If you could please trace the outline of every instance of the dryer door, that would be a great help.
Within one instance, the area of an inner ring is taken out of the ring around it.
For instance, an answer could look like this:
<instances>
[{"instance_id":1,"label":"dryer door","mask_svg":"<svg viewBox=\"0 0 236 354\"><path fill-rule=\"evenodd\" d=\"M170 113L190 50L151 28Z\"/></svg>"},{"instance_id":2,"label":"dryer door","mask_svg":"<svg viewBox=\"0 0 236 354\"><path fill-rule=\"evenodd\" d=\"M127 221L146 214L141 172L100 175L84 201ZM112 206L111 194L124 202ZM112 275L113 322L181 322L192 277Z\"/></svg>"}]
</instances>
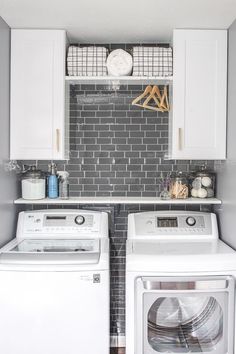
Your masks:
<instances>
[{"instance_id":1,"label":"dryer door","mask_svg":"<svg viewBox=\"0 0 236 354\"><path fill-rule=\"evenodd\" d=\"M202 278L167 278L143 277L137 279L137 310L138 316L137 341L142 337L142 342L137 343L137 353L139 353L139 348L143 348L140 352L145 354L170 353L209 353L214 352L216 354L233 353L234 323L234 280L232 277Z\"/></svg>"}]
</instances>

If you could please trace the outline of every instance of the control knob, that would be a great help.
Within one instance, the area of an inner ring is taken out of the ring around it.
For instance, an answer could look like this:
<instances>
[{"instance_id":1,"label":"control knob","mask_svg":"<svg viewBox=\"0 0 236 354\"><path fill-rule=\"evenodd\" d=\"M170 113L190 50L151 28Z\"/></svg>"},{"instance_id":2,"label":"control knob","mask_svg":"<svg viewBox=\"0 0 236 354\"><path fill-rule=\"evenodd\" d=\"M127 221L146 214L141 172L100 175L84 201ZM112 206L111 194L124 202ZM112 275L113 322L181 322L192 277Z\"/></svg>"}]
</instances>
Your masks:
<instances>
[{"instance_id":1,"label":"control knob","mask_svg":"<svg viewBox=\"0 0 236 354\"><path fill-rule=\"evenodd\" d=\"M76 215L75 222L76 224L81 225L85 222L85 220L84 216L80 215L78 215L77 217Z\"/></svg>"},{"instance_id":2,"label":"control knob","mask_svg":"<svg viewBox=\"0 0 236 354\"><path fill-rule=\"evenodd\" d=\"M190 226L194 226L196 223L196 219L193 217L189 217L186 219L186 223Z\"/></svg>"}]
</instances>

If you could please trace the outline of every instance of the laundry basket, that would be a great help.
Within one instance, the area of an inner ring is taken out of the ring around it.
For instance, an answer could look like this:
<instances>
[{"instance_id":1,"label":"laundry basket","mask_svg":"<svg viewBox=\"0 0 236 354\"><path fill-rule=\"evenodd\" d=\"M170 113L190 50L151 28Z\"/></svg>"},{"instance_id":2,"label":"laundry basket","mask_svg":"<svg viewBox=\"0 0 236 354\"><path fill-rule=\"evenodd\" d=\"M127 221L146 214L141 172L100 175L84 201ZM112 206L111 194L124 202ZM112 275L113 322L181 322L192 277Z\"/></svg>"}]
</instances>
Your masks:
<instances>
[{"instance_id":1,"label":"laundry basket","mask_svg":"<svg viewBox=\"0 0 236 354\"><path fill-rule=\"evenodd\" d=\"M164 77L172 75L173 69L172 48L168 47L153 47L155 46L149 47L137 46L133 48L133 76L159 76Z\"/></svg>"},{"instance_id":2,"label":"laundry basket","mask_svg":"<svg viewBox=\"0 0 236 354\"><path fill-rule=\"evenodd\" d=\"M108 52L105 47L98 47L94 46L82 47L75 45L71 45L68 50L67 59L67 71L69 76L106 76L107 74L106 64L106 60Z\"/></svg>"}]
</instances>

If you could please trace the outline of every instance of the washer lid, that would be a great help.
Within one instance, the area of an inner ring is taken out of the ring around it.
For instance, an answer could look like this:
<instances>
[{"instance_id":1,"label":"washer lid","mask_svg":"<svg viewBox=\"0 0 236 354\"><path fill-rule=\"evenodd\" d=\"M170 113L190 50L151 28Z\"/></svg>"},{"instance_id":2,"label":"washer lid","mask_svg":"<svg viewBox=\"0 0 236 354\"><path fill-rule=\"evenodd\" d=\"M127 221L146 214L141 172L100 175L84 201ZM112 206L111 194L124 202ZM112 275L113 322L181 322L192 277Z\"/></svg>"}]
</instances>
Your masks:
<instances>
[{"instance_id":1,"label":"washer lid","mask_svg":"<svg viewBox=\"0 0 236 354\"><path fill-rule=\"evenodd\" d=\"M100 239L67 239L69 240L61 239L25 239L6 249L5 246L0 255L0 259L3 263L7 262L15 263L22 262L26 263L30 261L34 263L41 262L63 262L81 264L91 264L98 263L100 256Z\"/></svg>"},{"instance_id":2,"label":"washer lid","mask_svg":"<svg viewBox=\"0 0 236 354\"><path fill-rule=\"evenodd\" d=\"M26 239L21 241L15 246L8 251L11 252L20 252L24 253L33 252L33 253L44 252L55 253L53 252L61 253L68 252L66 253L84 252L88 253L95 252L99 252L99 240L89 239L70 239L66 240L62 239Z\"/></svg>"}]
</instances>

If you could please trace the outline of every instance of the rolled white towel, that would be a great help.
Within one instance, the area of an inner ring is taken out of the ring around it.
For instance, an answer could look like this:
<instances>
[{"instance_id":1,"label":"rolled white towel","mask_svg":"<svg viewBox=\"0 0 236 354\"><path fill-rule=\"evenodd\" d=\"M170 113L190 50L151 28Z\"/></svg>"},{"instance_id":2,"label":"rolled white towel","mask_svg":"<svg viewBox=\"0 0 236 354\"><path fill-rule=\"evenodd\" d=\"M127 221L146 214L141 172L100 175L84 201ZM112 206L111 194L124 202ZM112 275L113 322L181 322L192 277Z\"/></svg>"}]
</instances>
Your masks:
<instances>
[{"instance_id":1,"label":"rolled white towel","mask_svg":"<svg viewBox=\"0 0 236 354\"><path fill-rule=\"evenodd\" d=\"M133 63L132 56L128 53L122 49L116 49L111 52L108 56L107 61L107 65L108 75L115 76L128 76L130 75L132 71Z\"/></svg>"}]
</instances>

